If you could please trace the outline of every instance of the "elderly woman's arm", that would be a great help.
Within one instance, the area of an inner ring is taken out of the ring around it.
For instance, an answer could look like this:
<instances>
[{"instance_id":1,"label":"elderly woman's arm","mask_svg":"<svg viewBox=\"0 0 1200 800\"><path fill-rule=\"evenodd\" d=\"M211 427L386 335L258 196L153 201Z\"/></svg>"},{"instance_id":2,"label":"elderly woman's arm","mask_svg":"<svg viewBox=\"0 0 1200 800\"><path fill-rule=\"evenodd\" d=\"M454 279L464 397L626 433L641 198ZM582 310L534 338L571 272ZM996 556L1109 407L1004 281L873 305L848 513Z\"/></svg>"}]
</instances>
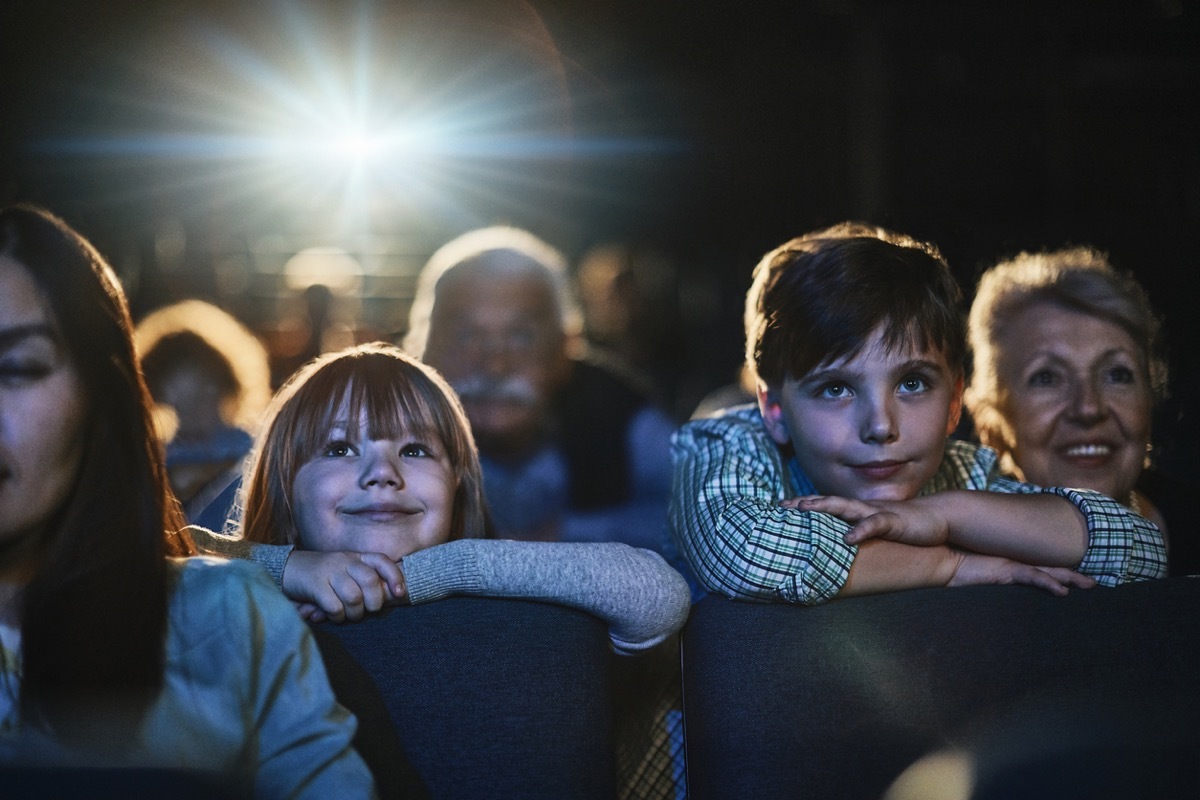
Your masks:
<instances>
[{"instance_id":1,"label":"elderly woman's arm","mask_svg":"<svg viewBox=\"0 0 1200 800\"><path fill-rule=\"evenodd\" d=\"M590 613L608 623L613 646L620 652L632 653L653 647L683 626L690 606L690 592L683 577L654 552L617 543L575 543L492 540L459 540L423 550L402 559L409 602L416 604L459 595L531 599L560 604Z\"/></svg>"}]
</instances>

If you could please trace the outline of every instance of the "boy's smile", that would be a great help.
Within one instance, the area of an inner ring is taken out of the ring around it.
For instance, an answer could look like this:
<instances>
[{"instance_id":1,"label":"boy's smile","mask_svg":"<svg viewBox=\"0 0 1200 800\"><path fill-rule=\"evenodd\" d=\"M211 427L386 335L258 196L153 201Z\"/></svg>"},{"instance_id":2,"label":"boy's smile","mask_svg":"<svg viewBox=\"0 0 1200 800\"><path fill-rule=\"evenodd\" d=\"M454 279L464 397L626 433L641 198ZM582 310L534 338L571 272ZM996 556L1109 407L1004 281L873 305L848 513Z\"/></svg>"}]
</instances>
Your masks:
<instances>
[{"instance_id":1,"label":"boy's smile","mask_svg":"<svg viewBox=\"0 0 1200 800\"><path fill-rule=\"evenodd\" d=\"M857 356L820 366L798 379L789 378L782 386L759 391L759 402L766 428L778 445L792 445L798 464L819 493L861 500L904 500L914 498L937 471L943 457L946 436L956 427L961 407L962 377L957 369L952 370L939 351L921 351L905 344L889 352L882 340L882 327L877 327Z\"/></svg>"}]
</instances>

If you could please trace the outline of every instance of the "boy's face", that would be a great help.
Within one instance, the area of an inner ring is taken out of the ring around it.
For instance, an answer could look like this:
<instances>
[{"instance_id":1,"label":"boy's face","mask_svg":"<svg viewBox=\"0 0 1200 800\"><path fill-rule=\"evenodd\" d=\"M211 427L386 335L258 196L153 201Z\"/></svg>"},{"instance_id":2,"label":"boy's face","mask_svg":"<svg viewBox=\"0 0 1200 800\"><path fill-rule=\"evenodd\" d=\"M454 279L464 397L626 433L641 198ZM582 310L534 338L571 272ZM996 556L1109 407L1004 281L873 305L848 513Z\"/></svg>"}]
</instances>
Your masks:
<instances>
[{"instance_id":1,"label":"boy's face","mask_svg":"<svg viewBox=\"0 0 1200 800\"><path fill-rule=\"evenodd\" d=\"M961 408L962 374L950 368L941 352L903 348L889 352L883 344L881 327L874 330L865 346L854 358L820 366L798 379L788 378L781 387L759 389L759 402L766 428L778 445L792 444L798 464L821 494L864 500L905 500L915 497L936 472L943 457L945 439L957 424Z\"/></svg>"}]
</instances>

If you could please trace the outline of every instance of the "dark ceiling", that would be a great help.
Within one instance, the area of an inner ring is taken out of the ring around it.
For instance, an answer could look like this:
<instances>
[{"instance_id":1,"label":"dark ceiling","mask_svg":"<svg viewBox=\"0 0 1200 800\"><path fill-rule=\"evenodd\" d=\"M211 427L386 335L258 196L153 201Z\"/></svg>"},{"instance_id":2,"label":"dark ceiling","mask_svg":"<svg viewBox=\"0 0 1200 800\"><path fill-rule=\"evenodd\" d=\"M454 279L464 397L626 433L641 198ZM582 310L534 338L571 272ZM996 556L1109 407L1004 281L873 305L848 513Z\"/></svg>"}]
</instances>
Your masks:
<instances>
[{"instance_id":1,"label":"dark ceiling","mask_svg":"<svg viewBox=\"0 0 1200 800\"><path fill-rule=\"evenodd\" d=\"M1200 8L1182 0L1123 2L904 2L817 0L734 3L669 0L434 2L309 2L5 0L0 5L0 200L35 200L56 209L116 254L143 251L167 219L193 230L303 236L349 247L365 234L402 237L417 257L448 236L474 225L502 220L529 227L576 256L595 242L617 239L651 245L675 259L683 275L701 276L720 298L706 347L724 375L737 363L737 307L750 268L760 254L791 235L847 217L869 219L939 242L967 287L986 262L1021 249L1090 241L1143 279L1166 318L1178 380L1170 424L1184 437L1200 438L1184 407L1196 401L1194 243L1200 216ZM357 86L373 118L454 118L472 135L432 158L424 173L391 174L347 221L320 187L288 183L236 147L263 116L295 129L309 125L277 110L302 105L297 95ZM152 305L181 290L145 274L136 302ZM142 254L142 270L153 274L153 259Z\"/></svg>"}]
</instances>

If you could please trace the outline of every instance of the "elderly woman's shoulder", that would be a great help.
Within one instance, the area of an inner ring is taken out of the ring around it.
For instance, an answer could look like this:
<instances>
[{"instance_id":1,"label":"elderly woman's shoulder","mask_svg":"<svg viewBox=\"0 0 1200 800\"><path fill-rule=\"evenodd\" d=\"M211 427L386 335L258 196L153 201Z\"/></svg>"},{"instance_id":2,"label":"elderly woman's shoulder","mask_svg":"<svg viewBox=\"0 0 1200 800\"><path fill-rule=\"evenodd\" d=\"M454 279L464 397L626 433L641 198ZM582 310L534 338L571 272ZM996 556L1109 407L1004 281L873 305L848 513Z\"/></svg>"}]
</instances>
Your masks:
<instances>
[{"instance_id":1,"label":"elderly woman's shoulder","mask_svg":"<svg viewBox=\"0 0 1200 800\"><path fill-rule=\"evenodd\" d=\"M1154 467L1143 470L1135 488L1154 504L1166 525L1168 540L1168 567L1170 576L1200 574L1200 528L1197 524L1195 510L1196 498L1200 497L1200 481Z\"/></svg>"}]
</instances>

